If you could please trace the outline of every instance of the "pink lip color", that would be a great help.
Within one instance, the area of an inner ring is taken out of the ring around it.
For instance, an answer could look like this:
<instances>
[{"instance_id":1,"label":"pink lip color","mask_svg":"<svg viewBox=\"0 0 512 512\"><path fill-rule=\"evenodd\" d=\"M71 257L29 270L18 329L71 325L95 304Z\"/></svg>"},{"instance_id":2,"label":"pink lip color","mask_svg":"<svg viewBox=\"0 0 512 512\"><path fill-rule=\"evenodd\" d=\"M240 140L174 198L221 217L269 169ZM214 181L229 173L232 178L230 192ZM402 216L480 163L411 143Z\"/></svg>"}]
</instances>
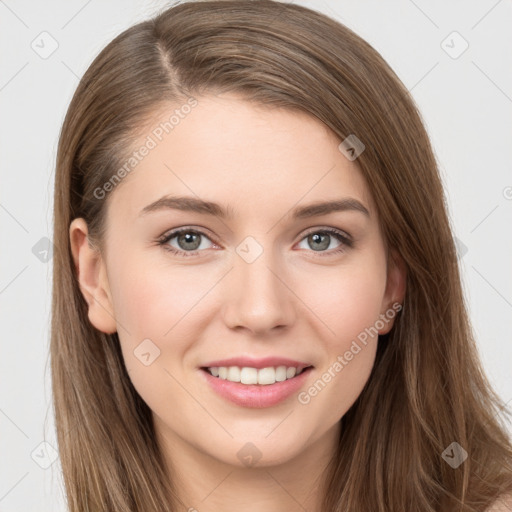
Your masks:
<instances>
[{"instance_id":1,"label":"pink lip color","mask_svg":"<svg viewBox=\"0 0 512 512\"><path fill-rule=\"evenodd\" d=\"M233 382L212 376L207 370L200 370L205 377L207 382L215 392L224 398L242 407L259 408L271 407L283 401L302 387L312 368L307 368L299 375L291 379L267 385L247 385Z\"/></svg>"}]
</instances>

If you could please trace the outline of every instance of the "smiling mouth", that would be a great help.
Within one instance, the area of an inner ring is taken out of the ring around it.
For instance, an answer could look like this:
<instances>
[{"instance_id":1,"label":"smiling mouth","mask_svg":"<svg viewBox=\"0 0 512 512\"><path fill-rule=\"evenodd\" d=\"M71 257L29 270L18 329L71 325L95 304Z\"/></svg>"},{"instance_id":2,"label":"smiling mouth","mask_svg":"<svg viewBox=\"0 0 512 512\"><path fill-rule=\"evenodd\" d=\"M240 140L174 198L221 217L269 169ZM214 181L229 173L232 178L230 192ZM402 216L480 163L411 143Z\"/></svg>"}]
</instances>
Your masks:
<instances>
[{"instance_id":1,"label":"smiling mouth","mask_svg":"<svg viewBox=\"0 0 512 512\"><path fill-rule=\"evenodd\" d=\"M258 369L250 367L239 367L235 366L225 367L201 367L201 369L215 378L245 385L266 386L294 379L303 373L309 372L314 367L312 365L302 368L297 368L292 366L288 367L284 366L269 367Z\"/></svg>"}]
</instances>

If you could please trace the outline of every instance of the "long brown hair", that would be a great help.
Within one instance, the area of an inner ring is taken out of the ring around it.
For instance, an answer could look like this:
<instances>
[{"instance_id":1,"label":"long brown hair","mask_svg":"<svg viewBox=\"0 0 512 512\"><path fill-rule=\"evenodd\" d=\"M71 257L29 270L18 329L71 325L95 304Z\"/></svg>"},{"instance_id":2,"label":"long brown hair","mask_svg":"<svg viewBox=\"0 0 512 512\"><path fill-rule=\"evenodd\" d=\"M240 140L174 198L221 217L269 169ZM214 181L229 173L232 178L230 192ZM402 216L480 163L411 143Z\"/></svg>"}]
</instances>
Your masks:
<instances>
[{"instance_id":1,"label":"long brown hair","mask_svg":"<svg viewBox=\"0 0 512 512\"><path fill-rule=\"evenodd\" d=\"M266 0L224 0L181 3L123 32L102 50L83 76L67 112L59 142L55 177L53 293L51 343L51 369L59 450L70 512L100 511L135 512L179 510L177 495L155 439L150 409L134 389L123 362L117 334L100 333L89 323L87 305L79 287L70 247L69 228L72 219L82 216L88 224L90 242L103 249L106 202L96 192L120 169L134 143L162 105L182 104L195 95L234 91L256 104L297 109L319 119L342 139L353 134L366 146L356 161L376 201L384 238L401 256L407 268L407 288L403 309L390 333L380 337L374 368L361 395L342 419L341 437L325 477L322 512L482 511L502 493L512 490L512 449L506 426L498 413L508 411L487 380L479 360L462 292L458 263L436 160L420 115L408 91L376 50L345 26L324 15L301 6ZM467 452L467 459L456 468L447 462L454 449Z\"/></svg>"}]
</instances>

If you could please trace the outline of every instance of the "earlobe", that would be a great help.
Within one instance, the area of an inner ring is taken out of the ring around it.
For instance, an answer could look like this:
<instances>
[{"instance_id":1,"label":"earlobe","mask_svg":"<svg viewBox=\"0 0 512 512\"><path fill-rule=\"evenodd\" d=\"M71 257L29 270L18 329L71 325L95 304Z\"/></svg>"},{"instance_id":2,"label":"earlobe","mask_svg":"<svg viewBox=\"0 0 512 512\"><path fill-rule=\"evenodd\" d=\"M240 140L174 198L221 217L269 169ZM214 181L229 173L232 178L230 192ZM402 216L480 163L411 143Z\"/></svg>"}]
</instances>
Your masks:
<instances>
[{"instance_id":1,"label":"earlobe","mask_svg":"<svg viewBox=\"0 0 512 512\"><path fill-rule=\"evenodd\" d=\"M89 244L87 224L83 218L78 218L71 221L69 232L71 249L75 268L75 274L78 280L80 289L88 305L88 317L93 326L105 333L113 333L117 330L108 280L104 261L100 252Z\"/></svg>"},{"instance_id":2,"label":"earlobe","mask_svg":"<svg viewBox=\"0 0 512 512\"><path fill-rule=\"evenodd\" d=\"M394 324L395 319L398 313L402 309L406 288L407 268L403 259L399 253L392 249L388 262L387 279L385 295L383 299L381 315L385 315L386 319L385 326L378 331L380 335L386 334L390 331Z\"/></svg>"}]
</instances>

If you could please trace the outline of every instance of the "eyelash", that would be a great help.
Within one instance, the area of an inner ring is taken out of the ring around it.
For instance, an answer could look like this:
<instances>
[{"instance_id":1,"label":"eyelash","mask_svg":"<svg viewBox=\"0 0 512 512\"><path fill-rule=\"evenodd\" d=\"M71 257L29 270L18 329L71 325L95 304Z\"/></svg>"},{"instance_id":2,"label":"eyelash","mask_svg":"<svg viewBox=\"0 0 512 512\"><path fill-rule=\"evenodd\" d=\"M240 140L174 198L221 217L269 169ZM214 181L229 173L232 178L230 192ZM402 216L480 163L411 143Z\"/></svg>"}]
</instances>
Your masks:
<instances>
[{"instance_id":1,"label":"eyelash","mask_svg":"<svg viewBox=\"0 0 512 512\"><path fill-rule=\"evenodd\" d=\"M310 251L316 253L314 257L326 257L323 255L332 256L344 252L349 248L353 248L353 241L343 232L333 228L325 228L323 229L316 229L306 233L300 241L304 240L308 236L319 233L332 235L342 244L339 248L329 251L320 251L319 255L317 251ZM164 235L157 240L157 244L173 254L185 257L195 256L202 251L201 250L189 251L184 251L178 250L167 244L170 240L183 233L193 233L209 238L206 234L201 231L189 228L180 228Z\"/></svg>"}]
</instances>

